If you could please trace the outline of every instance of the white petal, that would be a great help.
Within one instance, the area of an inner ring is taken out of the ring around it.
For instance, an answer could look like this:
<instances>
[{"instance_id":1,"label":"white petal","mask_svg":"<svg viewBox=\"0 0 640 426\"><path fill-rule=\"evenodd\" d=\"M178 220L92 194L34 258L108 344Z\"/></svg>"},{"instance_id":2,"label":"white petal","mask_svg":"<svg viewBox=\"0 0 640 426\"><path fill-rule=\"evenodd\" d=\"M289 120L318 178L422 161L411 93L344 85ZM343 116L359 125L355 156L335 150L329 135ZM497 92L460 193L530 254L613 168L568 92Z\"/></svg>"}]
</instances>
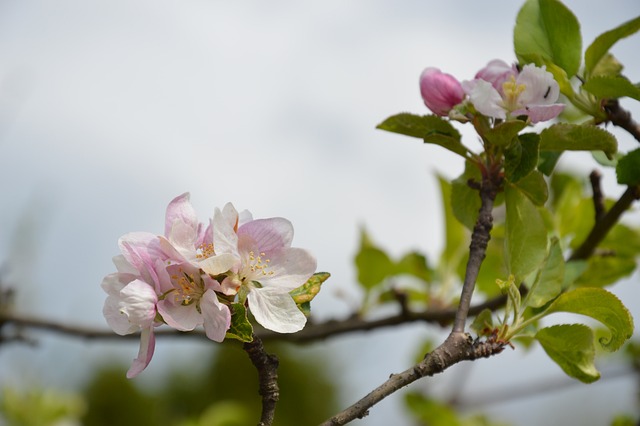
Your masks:
<instances>
[{"instance_id":1,"label":"white petal","mask_svg":"<svg viewBox=\"0 0 640 426\"><path fill-rule=\"evenodd\" d=\"M140 280L134 280L123 288L120 293L120 311L127 315L129 322L144 327L146 327L152 324L155 317L156 311L155 307L157 300L157 296L153 288L148 284Z\"/></svg>"},{"instance_id":2,"label":"white petal","mask_svg":"<svg viewBox=\"0 0 640 426\"><path fill-rule=\"evenodd\" d=\"M205 332L208 338L214 341L221 342L224 340L226 333L230 326L231 316L230 312L227 306L220 303L214 291L208 290L203 295L200 305L204 322L204 326Z\"/></svg>"},{"instance_id":3,"label":"white petal","mask_svg":"<svg viewBox=\"0 0 640 426\"><path fill-rule=\"evenodd\" d=\"M233 268L239 260L237 257L229 253L215 255L196 263L206 274L216 275L227 272Z\"/></svg>"},{"instance_id":4,"label":"white petal","mask_svg":"<svg viewBox=\"0 0 640 426\"><path fill-rule=\"evenodd\" d=\"M306 250L299 248L289 248L275 252L266 254L270 261L268 271L273 273L261 277L258 275L251 278L265 286L271 286L280 288L282 290L290 291L304 284L313 274L316 270L317 264L315 257Z\"/></svg>"},{"instance_id":5,"label":"white petal","mask_svg":"<svg viewBox=\"0 0 640 426\"><path fill-rule=\"evenodd\" d=\"M167 208L165 218L165 236L169 237L170 233L174 227L176 223L182 223L195 230L198 225L198 219L190 201L190 194L187 192L175 198L170 202Z\"/></svg>"},{"instance_id":6,"label":"white petal","mask_svg":"<svg viewBox=\"0 0 640 426\"><path fill-rule=\"evenodd\" d=\"M120 335L124 335L131 334L139 330L139 326L129 322L128 316L120 310L120 298L115 296L109 296L106 300L103 309L103 314L108 324L114 332Z\"/></svg>"},{"instance_id":7,"label":"white petal","mask_svg":"<svg viewBox=\"0 0 640 426\"><path fill-rule=\"evenodd\" d=\"M250 250L267 252L267 251L290 247L294 233L292 224L289 220L282 218L272 218L268 219L262 219L254 220L243 225L238 230L238 238L247 241L246 237L253 241L254 246Z\"/></svg>"},{"instance_id":8,"label":"white petal","mask_svg":"<svg viewBox=\"0 0 640 426\"><path fill-rule=\"evenodd\" d=\"M504 119L506 118L506 112L502 106L502 97L500 94L490 83L483 80L475 80L475 84L472 85L472 89L469 94L469 99L476 109L478 111L484 115L490 117Z\"/></svg>"},{"instance_id":9,"label":"white petal","mask_svg":"<svg viewBox=\"0 0 640 426\"><path fill-rule=\"evenodd\" d=\"M133 378L143 371L149 363L153 355L155 347L155 338L152 327L142 329L139 352L137 358L133 360L132 364L126 375L127 378Z\"/></svg>"},{"instance_id":10,"label":"white petal","mask_svg":"<svg viewBox=\"0 0 640 426\"><path fill-rule=\"evenodd\" d=\"M282 333L291 333L296 332L302 329L306 323L306 316L300 311L290 295L275 288L254 288L248 295L249 308L257 321L264 327L270 330Z\"/></svg>"},{"instance_id":11,"label":"white petal","mask_svg":"<svg viewBox=\"0 0 640 426\"><path fill-rule=\"evenodd\" d=\"M226 205L224 213L217 208L215 210L213 222L213 238L214 250L217 254L230 253L237 256L237 250L238 238L234 228L237 218L237 212L235 218L226 217L230 214Z\"/></svg>"},{"instance_id":12,"label":"white petal","mask_svg":"<svg viewBox=\"0 0 640 426\"><path fill-rule=\"evenodd\" d=\"M157 306L158 311L166 323L171 327L181 331L190 331L194 329L203 322L202 316L200 314L197 310L195 304L189 305L174 304L172 301L166 299L159 302ZM171 293L166 297L171 298Z\"/></svg>"}]
</instances>

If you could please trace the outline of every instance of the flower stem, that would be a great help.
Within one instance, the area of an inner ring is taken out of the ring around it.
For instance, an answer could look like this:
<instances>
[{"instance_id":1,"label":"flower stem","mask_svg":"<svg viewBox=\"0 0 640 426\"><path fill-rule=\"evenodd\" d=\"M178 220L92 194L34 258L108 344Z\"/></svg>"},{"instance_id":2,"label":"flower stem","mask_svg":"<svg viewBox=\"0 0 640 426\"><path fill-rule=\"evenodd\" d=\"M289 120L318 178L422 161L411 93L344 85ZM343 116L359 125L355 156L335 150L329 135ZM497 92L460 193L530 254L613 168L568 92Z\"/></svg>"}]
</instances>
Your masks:
<instances>
[{"instance_id":1,"label":"flower stem","mask_svg":"<svg viewBox=\"0 0 640 426\"><path fill-rule=\"evenodd\" d=\"M279 399L279 392L277 370L279 362L276 356L266 352L261 340L254 334L252 342L243 343L243 348L247 353L252 363L258 371L259 385L259 393L262 398L262 412L260 421L257 426L271 426L274 420L276 405Z\"/></svg>"}]
</instances>

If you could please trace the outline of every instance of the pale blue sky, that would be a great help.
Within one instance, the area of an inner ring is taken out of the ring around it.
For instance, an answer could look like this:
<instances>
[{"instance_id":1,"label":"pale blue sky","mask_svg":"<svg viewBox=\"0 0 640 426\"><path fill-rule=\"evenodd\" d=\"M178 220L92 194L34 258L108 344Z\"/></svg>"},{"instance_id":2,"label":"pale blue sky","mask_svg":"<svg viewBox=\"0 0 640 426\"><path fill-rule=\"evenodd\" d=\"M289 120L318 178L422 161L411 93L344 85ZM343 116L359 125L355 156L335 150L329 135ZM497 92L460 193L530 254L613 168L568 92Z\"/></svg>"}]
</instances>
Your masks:
<instances>
[{"instance_id":1,"label":"pale blue sky","mask_svg":"<svg viewBox=\"0 0 640 426\"><path fill-rule=\"evenodd\" d=\"M310 249L318 258L319 268L334 274L312 309L319 319L347 315L360 294L354 283L352 263L360 225L366 225L375 240L397 255L411 249L425 250L433 259L442 245L441 216L434 171L452 178L462 171L462 163L444 150L374 129L383 118L398 112L428 113L419 96L418 77L426 66L437 66L463 80L468 78L493 57L513 62L512 29L520 2L337 1L310 2L134 1L4 1L0 2L0 194L4 200L0 215L0 259L11 260L8 281L17 286L20 311L88 325L105 326L101 313L104 295L98 284L113 268L110 258L117 253L117 238L128 231L162 232L166 203L186 190L203 220L228 201L252 211L255 217L283 216L291 219L297 232L293 244ZM76 383L90 370L92 360L117 355L127 362L136 354L135 344L80 343L68 338L43 337L40 348L0 347L0 383L26 380L55 385ZM425 336L422 326L336 340L325 350L350 351L360 362L339 361L344 377L351 382L344 395L352 401L410 363L418 336ZM534 377L563 375L548 359L519 350L474 365L468 392L478 391L487 377L503 385L526 369ZM565 2L581 20L585 47L598 34L640 13L637 0L585 3L574 0ZM160 340L154 359L140 381L152 381L184 349ZM639 81L638 35L613 48L633 81ZM360 424L375 425L394 417L402 399L397 397L377 408ZM588 156L575 155L564 161L586 172L595 166ZM24 223L36 224L34 232L13 232ZM494 408L509 420L513 405ZM613 176L607 175L606 190L616 193ZM594 395L611 392L592 384ZM624 138L620 143L626 150L636 144ZM466 140L474 141L470 129L462 127ZM616 398L627 404L634 395ZM640 317L639 305L632 306L636 317Z\"/></svg>"}]
</instances>

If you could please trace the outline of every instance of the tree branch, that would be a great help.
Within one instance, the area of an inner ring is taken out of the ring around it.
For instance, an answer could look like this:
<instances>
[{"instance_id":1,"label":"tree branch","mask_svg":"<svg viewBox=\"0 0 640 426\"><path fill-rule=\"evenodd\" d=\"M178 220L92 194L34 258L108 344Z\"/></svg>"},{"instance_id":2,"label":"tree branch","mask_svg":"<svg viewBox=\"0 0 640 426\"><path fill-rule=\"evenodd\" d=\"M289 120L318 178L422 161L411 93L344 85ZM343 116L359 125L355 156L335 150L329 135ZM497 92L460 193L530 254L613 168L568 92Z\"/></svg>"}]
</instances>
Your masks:
<instances>
[{"instance_id":1,"label":"tree branch","mask_svg":"<svg viewBox=\"0 0 640 426\"><path fill-rule=\"evenodd\" d=\"M640 125L632 117L629 111L626 110L621 107L617 99L611 99L606 101L603 107L608 116L609 121L615 125L624 129L632 135L636 140L640 142Z\"/></svg>"},{"instance_id":2,"label":"tree branch","mask_svg":"<svg viewBox=\"0 0 640 426\"><path fill-rule=\"evenodd\" d=\"M262 341L254 334L252 342L247 342L243 344L243 348L247 353L251 361L258 371L259 385L259 393L262 397L262 412L260 421L257 426L271 426L274 420L276 405L279 399L279 392L277 370L279 362L275 355L269 354L265 351Z\"/></svg>"},{"instance_id":3,"label":"tree branch","mask_svg":"<svg viewBox=\"0 0 640 426\"><path fill-rule=\"evenodd\" d=\"M605 214L605 207L604 202L605 198L602 191L601 184L601 180L602 176L601 173L594 169L589 175L590 181L592 188L592 197L594 206L595 216L595 223L599 222Z\"/></svg>"},{"instance_id":4,"label":"tree branch","mask_svg":"<svg viewBox=\"0 0 640 426\"><path fill-rule=\"evenodd\" d=\"M455 364L462 361L489 357L500 352L504 349L505 343L493 340L482 341L474 340L466 333L452 332L440 346L426 355L424 359L419 363L401 373L391 375L388 380L351 406L327 420L320 426L336 426L343 425L355 419L367 416L369 408L396 391L423 377L436 375Z\"/></svg>"}]
</instances>

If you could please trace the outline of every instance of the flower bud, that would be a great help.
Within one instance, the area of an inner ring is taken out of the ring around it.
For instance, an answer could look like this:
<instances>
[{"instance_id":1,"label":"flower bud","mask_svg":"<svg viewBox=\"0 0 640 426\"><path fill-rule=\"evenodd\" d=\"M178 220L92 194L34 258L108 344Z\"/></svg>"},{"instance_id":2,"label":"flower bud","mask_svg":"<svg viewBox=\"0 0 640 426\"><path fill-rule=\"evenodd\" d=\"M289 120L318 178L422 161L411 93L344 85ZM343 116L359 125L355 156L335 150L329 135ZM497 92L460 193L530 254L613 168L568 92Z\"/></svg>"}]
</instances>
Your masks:
<instances>
[{"instance_id":1,"label":"flower bud","mask_svg":"<svg viewBox=\"0 0 640 426\"><path fill-rule=\"evenodd\" d=\"M449 74L443 73L437 68L429 67L424 70L420 78L420 88L422 97L426 106L434 113L441 116L446 116L453 107L462 102L465 96L465 94L459 81Z\"/></svg>"}]
</instances>

